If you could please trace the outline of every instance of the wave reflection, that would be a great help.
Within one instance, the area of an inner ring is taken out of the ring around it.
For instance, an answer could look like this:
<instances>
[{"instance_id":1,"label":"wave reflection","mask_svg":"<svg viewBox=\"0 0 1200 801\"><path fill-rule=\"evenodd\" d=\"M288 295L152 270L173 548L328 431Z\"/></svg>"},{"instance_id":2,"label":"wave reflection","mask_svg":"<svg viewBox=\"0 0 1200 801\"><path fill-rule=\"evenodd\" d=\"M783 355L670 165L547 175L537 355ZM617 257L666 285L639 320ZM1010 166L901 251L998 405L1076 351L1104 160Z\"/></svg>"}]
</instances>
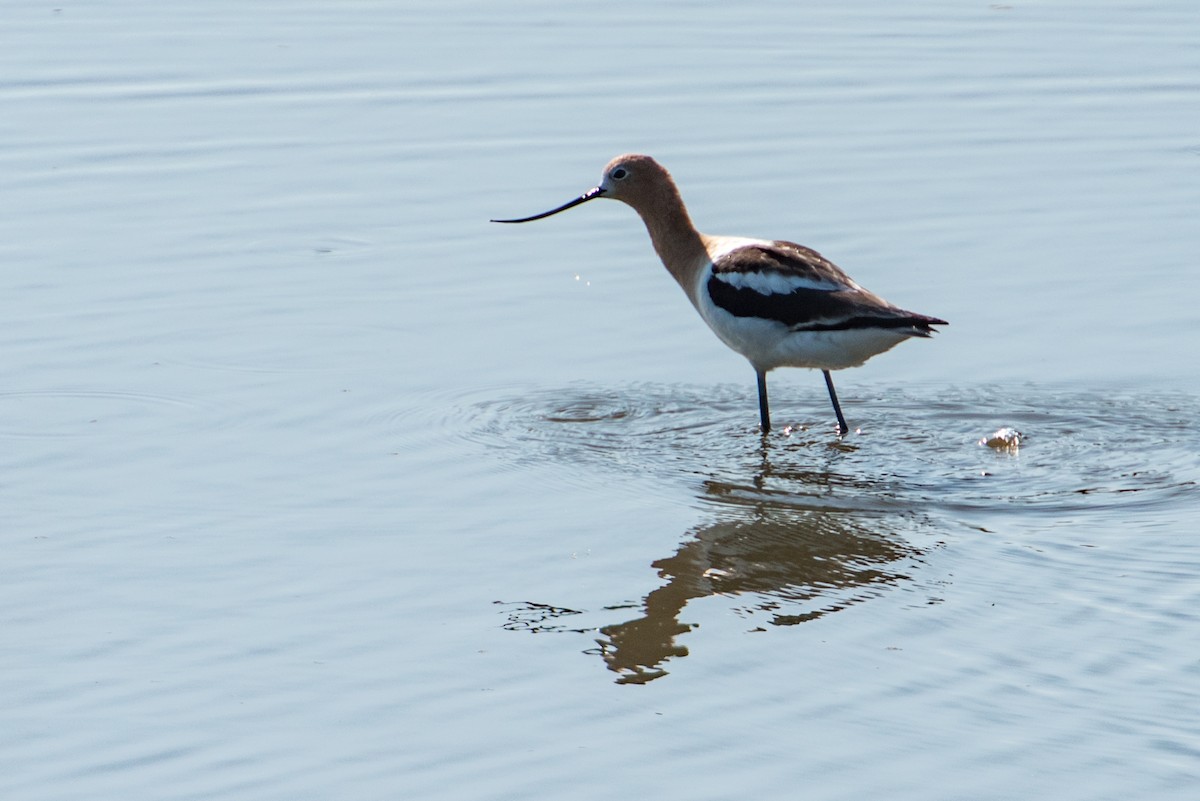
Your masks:
<instances>
[{"instance_id":1,"label":"wave reflection","mask_svg":"<svg viewBox=\"0 0 1200 801\"><path fill-rule=\"evenodd\" d=\"M943 391L932 398L891 390L846 405L861 429L841 440L824 426L824 407L764 438L752 420L753 398L741 388L704 389L640 385L630 388L545 391L483 401L471 409L469 439L515 463L556 461L575 472L582 484L604 491L598 477L611 470L646 475L650 482L690 486L706 521L682 533L676 550L649 563L663 583L637 603L615 603L594 613L540 601L506 605L509 629L587 633L597 640L593 650L622 683L644 683L667 675L666 664L690 653L682 638L695 627L684 618L689 602L723 596L752 631L813 621L884 594L903 582L917 589L918 603L937 603L945 587L923 586L917 575L931 552L953 536L1057 516L1189 506L1200 500L1200 437L1192 424L1199 409L1193 398L1152 399L1022 388ZM1000 425L1022 431L1021 448L997 451L979 443Z\"/></svg>"}]
</instances>

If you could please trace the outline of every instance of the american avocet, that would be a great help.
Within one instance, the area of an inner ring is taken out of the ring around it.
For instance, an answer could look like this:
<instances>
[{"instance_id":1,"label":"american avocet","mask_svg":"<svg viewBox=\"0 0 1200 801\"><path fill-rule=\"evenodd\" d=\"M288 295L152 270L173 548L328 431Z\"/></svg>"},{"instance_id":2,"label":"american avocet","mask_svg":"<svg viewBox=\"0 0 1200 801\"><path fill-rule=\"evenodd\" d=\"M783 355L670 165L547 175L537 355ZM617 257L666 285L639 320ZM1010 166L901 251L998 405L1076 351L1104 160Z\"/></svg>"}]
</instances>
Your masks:
<instances>
[{"instance_id":1,"label":"american avocet","mask_svg":"<svg viewBox=\"0 0 1200 801\"><path fill-rule=\"evenodd\" d=\"M544 218L600 197L622 200L638 213L648 229L654 249L706 323L725 344L748 359L756 373L762 432L770 432L766 372L782 366L821 369L842 435L849 431L829 371L858 366L910 337L929 337L944 320L904 310L863 289L838 267L812 249L790 242L704 234L697 232L669 172L647 155L627 154L613 159L605 168L600 184L561 206L534 216L492 222L521 223Z\"/></svg>"}]
</instances>

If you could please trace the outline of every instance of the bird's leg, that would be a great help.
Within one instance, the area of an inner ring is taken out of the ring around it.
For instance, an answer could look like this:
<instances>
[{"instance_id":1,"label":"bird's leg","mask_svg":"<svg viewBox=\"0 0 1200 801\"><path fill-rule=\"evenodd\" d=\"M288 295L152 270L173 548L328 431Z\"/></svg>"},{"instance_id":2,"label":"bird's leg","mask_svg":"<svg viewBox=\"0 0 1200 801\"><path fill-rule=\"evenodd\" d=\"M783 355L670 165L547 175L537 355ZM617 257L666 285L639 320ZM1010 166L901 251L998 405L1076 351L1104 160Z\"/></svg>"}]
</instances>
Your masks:
<instances>
[{"instance_id":1,"label":"bird's leg","mask_svg":"<svg viewBox=\"0 0 1200 801\"><path fill-rule=\"evenodd\" d=\"M756 371L761 428L763 434L769 433L771 429L765 371Z\"/></svg>"},{"instance_id":2,"label":"bird's leg","mask_svg":"<svg viewBox=\"0 0 1200 801\"><path fill-rule=\"evenodd\" d=\"M849 429L842 412L834 387L830 371L828 370L822 370L824 377L838 422L838 432L840 436L849 433Z\"/></svg>"}]
</instances>

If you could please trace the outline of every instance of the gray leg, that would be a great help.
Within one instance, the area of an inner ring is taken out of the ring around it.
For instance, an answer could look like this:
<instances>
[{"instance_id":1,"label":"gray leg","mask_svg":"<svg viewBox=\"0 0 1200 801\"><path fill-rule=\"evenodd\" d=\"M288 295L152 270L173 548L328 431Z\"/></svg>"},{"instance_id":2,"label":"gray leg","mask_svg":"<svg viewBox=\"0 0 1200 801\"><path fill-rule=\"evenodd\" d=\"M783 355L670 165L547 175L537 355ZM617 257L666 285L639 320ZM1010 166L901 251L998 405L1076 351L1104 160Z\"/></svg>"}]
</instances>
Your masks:
<instances>
[{"instance_id":1,"label":"gray leg","mask_svg":"<svg viewBox=\"0 0 1200 801\"><path fill-rule=\"evenodd\" d=\"M828 370L822 370L838 422L840 436L850 432L842 412L834 387L830 371Z\"/></svg>"},{"instance_id":2,"label":"gray leg","mask_svg":"<svg viewBox=\"0 0 1200 801\"><path fill-rule=\"evenodd\" d=\"M763 434L769 433L771 429L765 371L756 371L758 392L761 427Z\"/></svg>"}]
</instances>

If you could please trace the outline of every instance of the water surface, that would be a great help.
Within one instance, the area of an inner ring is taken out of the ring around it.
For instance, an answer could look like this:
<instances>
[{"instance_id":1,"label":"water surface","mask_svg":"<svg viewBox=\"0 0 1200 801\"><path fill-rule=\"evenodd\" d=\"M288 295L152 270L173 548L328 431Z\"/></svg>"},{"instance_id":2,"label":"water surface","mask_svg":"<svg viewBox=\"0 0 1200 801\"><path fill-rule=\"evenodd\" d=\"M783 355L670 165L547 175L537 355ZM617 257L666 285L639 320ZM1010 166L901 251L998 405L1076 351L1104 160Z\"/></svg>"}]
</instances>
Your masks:
<instances>
[{"instance_id":1,"label":"water surface","mask_svg":"<svg viewBox=\"0 0 1200 801\"><path fill-rule=\"evenodd\" d=\"M133 1L59 7L10 2L0 13L0 348L6 366L0 392L0 795L6 798L794 798L925 798L1190 799L1200 775L1200 619L1198 374L1188 361L1198 338L1200 165L1198 10L1182 1L1110 9L1086 3L804 6L346 3L162 4ZM837 379L852 434L839 440L819 375L795 370L772 374L775 433L758 435L752 370L711 336L657 262L637 217L621 205L596 203L527 227L485 222L551 208L593 185L609 157L648 151L672 169L703 231L796 239L821 251L889 301L951 321L937 339L906 344ZM979 442L1005 425L1023 433L1019 449L995 450Z\"/></svg>"}]
</instances>

